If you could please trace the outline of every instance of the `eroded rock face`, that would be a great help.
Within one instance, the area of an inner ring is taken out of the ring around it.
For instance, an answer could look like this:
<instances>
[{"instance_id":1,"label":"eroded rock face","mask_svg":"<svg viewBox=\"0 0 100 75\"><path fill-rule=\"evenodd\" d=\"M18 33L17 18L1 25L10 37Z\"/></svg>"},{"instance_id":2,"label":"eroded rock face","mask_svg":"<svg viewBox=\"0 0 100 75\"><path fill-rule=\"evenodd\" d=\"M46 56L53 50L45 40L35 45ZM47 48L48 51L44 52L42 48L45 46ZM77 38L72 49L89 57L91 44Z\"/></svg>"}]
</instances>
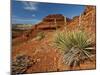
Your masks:
<instances>
[{"instance_id":1,"label":"eroded rock face","mask_svg":"<svg viewBox=\"0 0 100 75\"><path fill-rule=\"evenodd\" d=\"M42 31L46 32L44 31L48 32L46 31L53 31L57 29L61 29L60 28L64 29L65 26L67 28L65 29L69 31L73 30L77 30L80 29L81 30L85 30L86 32L90 32L91 34L95 32L96 24L96 11L95 13L96 9L95 6L86 6L86 7L83 13L81 13L81 15L73 17L73 19L70 19L66 17L63 16L65 15L59 14L51 14L43 18L43 20L39 23L32 26L32 29L27 32L23 33L21 36L25 35L23 36L26 38L24 38L25 40L33 38L35 36L36 36L37 33ZM15 40L14 40L15 42L17 41ZM22 37L20 37L22 38L24 37Z\"/></svg>"},{"instance_id":2,"label":"eroded rock face","mask_svg":"<svg viewBox=\"0 0 100 75\"><path fill-rule=\"evenodd\" d=\"M72 18L74 19L70 19L66 17L65 17L61 14L51 14L43 18L43 20L39 23L33 26L33 30L32 28L29 34L31 35L29 36L33 35L38 31L44 30L42 31L49 30L56 30L56 28L63 28L66 24L67 30L74 30L80 27L87 30L91 30L95 31L95 21L96 23L95 18L96 18L95 11L95 6L86 6L86 7L83 13L79 16L76 16Z\"/></svg>"},{"instance_id":3,"label":"eroded rock face","mask_svg":"<svg viewBox=\"0 0 100 75\"><path fill-rule=\"evenodd\" d=\"M43 18L43 20L39 23L34 25L30 31L28 35L30 37L31 37L35 36L38 32L45 31L53 31L60 28L65 27L63 26L68 25L66 24L72 20L63 16L65 15L59 14L51 14Z\"/></svg>"},{"instance_id":4,"label":"eroded rock face","mask_svg":"<svg viewBox=\"0 0 100 75\"><path fill-rule=\"evenodd\" d=\"M95 6L87 5L84 12L87 13L96 9L96 7Z\"/></svg>"},{"instance_id":5,"label":"eroded rock face","mask_svg":"<svg viewBox=\"0 0 100 75\"><path fill-rule=\"evenodd\" d=\"M64 23L64 16L61 14L52 14L47 16L42 20L45 22L54 22L55 18L56 20L57 21L63 21Z\"/></svg>"},{"instance_id":6,"label":"eroded rock face","mask_svg":"<svg viewBox=\"0 0 100 75\"><path fill-rule=\"evenodd\" d=\"M61 14L52 14L47 16L42 19L44 20L35 26L34 27L35 29L40 30L48 30L52 29L52 30L57 28L55 27L59 28L63 28L66 24L67 29L70 30L76 29L80 27L79 26L85 29L89 29L89 31L92 27L92 30L95 30L95 24L96 20L95 22L96 18L96 11L95 13L96 9L95 6L86 6L86 7L83 13L81 13L81 15L73 17L73 19L68 19L70 18L65 17Z\"/></svg>"},{"instance_id":7,"label":"eroded rock face","mask_svg":"<svg viewBox=\"0 0 100 75\"><path fill-rule=\"evenodd\" d=\"M55 51L57 50L52 48L54 47L51 47L47 44L51 42L47 42L47 40L51 40L51 35L52 37L53 32L49 32L51 33L49 36L48 33L46 33L47 37L46 36L45 41L44 40L41 41L42 43L40 43L40 41L37 43L35 40L33 43L27 44L24 46L23 46L16 50L17 53L17 50L21 50L22 48L27 49L26 53L34 47L35 47L39 50L42 50L37 53L36 57L39 57L41 60L41 62L37 63L37 61L35 61L29 56L24 55L18 56L20 55L16 56L16 57L12 64L13 71L13 75L15 75L15 73L27 73L25 72L32 73L33 71L36 72L50 71L54 70L52 71L58 71L67 70L65 64L63 67L61 64L62 60L59 60L59 58L61 55L60 56L58 52ZM95 35L95 29L96 23L95 25L96 19L95 6L87 6L85 10L81 15L82 16L77 16L72 19L73 20L67 19L66 20L66 27L68 31L71 30L81 29L81 27L86 31L92 33L90 34L94 33ZM23 35L26 35L21 37L21 38L17 38L16 42L17 41L21 40L20 39L24 41L26 40L25 39L26 39L33 38L37 33L42 31L47 32L47 30L50 30L51 27L51 30L55 30L56 26L57 25L55 24L59 25L61 28L65 26L64 23L64 17L63 15L55 14L57 15L52 14L54 15L49 15L43 19L43 21L33 26L31 30L30 29L29 33ZM86 69L88 65L86 63L85 69ZM44 67L44 62L46 65L46 67ZM43 44L43 41L45 42L45 44ZM56 24L55 23L55 18L56 20ZM57 65L56 63L58 63L58 67ZM35 65L33 64L38 63ZM89 67L92 65L90 64L89 64L90 66ZM22 54L24 52L23 50ZM32 53L31 50L30 53ZM29 68L30 66L31 68L31 69ZM24 40L23 38L24 38L25 38ZM55 29L52 29L53 28ZM26 46L27 45L29 46ZM47 58L44 58L45 57Z\"/></svg>"},{"instance_id":8,"label":"eroded rock face","mask_svg":"<svg viewBox=\"0 0 100 75\"><path fill-rule=\"evenodd\" d=\"M95 32L96 26L96 10L95 6L87 6L84 12L83 11L82 20L82 24L85 30L89 32ZM84 15L84 13L85 13L85 14Z\"/></svg>"},{"instance_id":9,"label":"eroded rock face","mask_svg":"<svg viewBox=\"0 0 100 75\"><path fill-rule=\"evenodd\" d=\"M68 30L72 30L81 29L81 28L86 31L89 32L95 32L95 27L96 29L95 25L96 27L96 11L95 13L96 9L95 6L86 6L86 7L83 13L81 13L81 15L74 17L71 21L71 23L70 21L67 27Z\"/></svg>"},{"instance_id":10,"label":"eroded rock face","mask_svg":"<svg viewBox=\"0 0 100 75\"><path fill-rule=\"evenodd\" d=\"M44 18L43 17L43 21L37 25L37 29L44 30L53 30L54 29L63 27L65 23L68 23L66 22L70 21L70 19L65 17L61 14L53 14L49 15Z\"/></svg>"}]
</instances>

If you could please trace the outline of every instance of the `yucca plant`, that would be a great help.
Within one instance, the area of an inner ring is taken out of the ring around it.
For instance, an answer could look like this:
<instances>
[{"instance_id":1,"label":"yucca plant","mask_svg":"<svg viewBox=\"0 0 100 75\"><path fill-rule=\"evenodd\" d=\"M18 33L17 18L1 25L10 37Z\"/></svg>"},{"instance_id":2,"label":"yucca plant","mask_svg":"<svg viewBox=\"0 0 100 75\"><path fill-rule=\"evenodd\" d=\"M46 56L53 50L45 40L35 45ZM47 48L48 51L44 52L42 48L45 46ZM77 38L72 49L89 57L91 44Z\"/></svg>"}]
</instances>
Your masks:
<instances>
[{"instance_id":1,"label":"yucca plant","mask_svg":"<svg viewBox=\"0 0 100 75\"><path fill-rule=\"evenodd\" d=\"M88 38L88 37L85 32L81 31L76 31L78 32L59 32L56 34L55 41L56 47L60 49L60 51L61 49L64 55L64 60L65 64L66 64L71 67L80 66L80 64L86 60L88 60L92 61L92 55L93 57L92 51L94 51L94 47L92 42L91 39L93 38Z\"/></svg>"}]
</instances>

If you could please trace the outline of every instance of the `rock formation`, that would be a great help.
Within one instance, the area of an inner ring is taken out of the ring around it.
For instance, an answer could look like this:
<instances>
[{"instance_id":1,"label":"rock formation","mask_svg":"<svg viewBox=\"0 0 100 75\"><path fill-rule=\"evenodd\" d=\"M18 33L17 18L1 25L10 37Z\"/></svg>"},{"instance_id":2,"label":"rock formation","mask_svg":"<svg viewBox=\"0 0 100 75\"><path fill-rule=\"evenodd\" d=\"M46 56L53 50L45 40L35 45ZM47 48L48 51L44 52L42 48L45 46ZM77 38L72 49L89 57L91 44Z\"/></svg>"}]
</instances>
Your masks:
<instances>
[{"instance_id":1,"label":"rock formation","mask_svg":"<svg viewBox=\"0 0 100 75\"><path fill-rule=\"evenodd\" d=\"M91 34L95 33L96 23L96 10L95 6L92 6L88 5L90 6L87 5L83 13L82 13L78 16L73 17L73 19L70 19L61 14L51 14L43 18L43 19L40 23L33 25L31 29L30 30L29 29L27 33L25 32L22 36L22 33L20 38L26 39L33 38L35 36L36 36L37 33L42 31L46 32L45 31L47 32L48 31L53 31L57 29L62 29L63 31L65 26L66 28L67 31L71 30L69 31L74 30L78 30L76 29L81 30L85 30L86 32L90 32Z\"/></svg>"},{"instance_id":2,"label":"rock formation","mask_svg":"<svg viewBox=\"0 0 100 75\"><path fill-rule=\"evenodd\" d=\"M62 63L63 62L63 58L62 54L60 54L59 50L54 47L54 41L53 43L54 38L53 34L54 34L56 29L62 31L66 28L66 31L81 30L83 30L95 36L96 23L96 12L95 6L86 6L86 7L83 13L82 13L78 16L73 17L73 19L69 19L60 14L52 14L45 17L43 19L40 23L37 24L32 26L32 30L31 28L27 33L25 32L20 36L18 37L13 39L13 44L12 49L13 59L17 55L19 56L18 54L21 54L28 55L23 57L24 56L20 56L20 59L21 60L15 60L13 66L14 72L25 73L42 72L55 71L70 70L67 66ZM86 62L86 64L82 64L80 68L81 69L95 69L95 61L92 63ZM40 32L44 32L45 33L45 37L40 41L41 40L34 40L35 36ZM92 42L94 42L93 44L95 44L95 37L94 38ZM23 61L22 62L23 58L26 59L24 62ZM34 65L32 62L32 64L29 62L34 61ZM24 63L25 66L23 67L22 68L23 63ZM30 60L32 59L30 58L31 57L33 58L34 60ZM14 43L17 44L19 45L14 45ZM21 63L17 61L22 61ZM38 59L40 60L36 60L34 59ZM89 36L92 37L93 39L93 36ZM23 44L21 43L24 42ZM19 65L14 65L17 64ZM19 66L20 63L20 68ZM27 60L29 61L26 61Z\"/></svg>"},{"instance_id":3,"label":"rock formation","mask_svg":"<svg viewBox=\"0 0 100 75\"><path fill-rule=\"evenodd\" d=\"M95 25L96 27L96 11L95 6L86 6L86 7L83 13L82 13L78 16L74 17L70 23L69 23L67 27L68 27L68 30L71 30L81 28L79 29L83 28L82 29L87 31L90 32L95 32L95 27L96 29Z\"/></svg>"},{"instance_id":4,"label":"rock formation","mask_svg":"<svg viewBox=\"0 0 100 75\"><path fill-rule=\"evenodd\" d=\"M44 18L43 17L43 21L35 26L38 30L52 30L58 28L63 27L63 25L67 22L71 20L65 17L61 14L52 14L50 15L49 15Z\"/></svg>"}]
</instances>

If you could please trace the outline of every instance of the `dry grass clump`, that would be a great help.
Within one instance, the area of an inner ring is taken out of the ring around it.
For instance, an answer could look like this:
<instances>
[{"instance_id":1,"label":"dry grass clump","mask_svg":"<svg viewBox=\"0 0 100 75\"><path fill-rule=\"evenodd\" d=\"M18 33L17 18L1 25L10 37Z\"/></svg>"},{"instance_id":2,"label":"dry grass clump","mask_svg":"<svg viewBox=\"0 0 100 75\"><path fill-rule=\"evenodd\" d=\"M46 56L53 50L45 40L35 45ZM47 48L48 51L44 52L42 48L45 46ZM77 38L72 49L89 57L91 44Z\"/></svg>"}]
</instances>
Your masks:
<instances>
[{"instance_id":1,"label":"dry grass clump","mask_svg":"<svg viewBox=\"0 0 100 75\"><path fill-rule=\"evenodd\" d=\"M45 36L44 32L39 32L35 38L37 40L42 40Z\"/></svg>"},{"instance_id":2,"label":"dry grass clump","mask_svg":"<svg viewBox=\"0 0 100 75\"><path fill-rule=\"evenodd\" d=\"M32 59L32 57L31 56L23 55L20 55L16 56L16 59L12 61L12 75L21 74L26 73L27 69L32 66L32 65L36 63L36 61Z\"/></svg>"}]
</instances>

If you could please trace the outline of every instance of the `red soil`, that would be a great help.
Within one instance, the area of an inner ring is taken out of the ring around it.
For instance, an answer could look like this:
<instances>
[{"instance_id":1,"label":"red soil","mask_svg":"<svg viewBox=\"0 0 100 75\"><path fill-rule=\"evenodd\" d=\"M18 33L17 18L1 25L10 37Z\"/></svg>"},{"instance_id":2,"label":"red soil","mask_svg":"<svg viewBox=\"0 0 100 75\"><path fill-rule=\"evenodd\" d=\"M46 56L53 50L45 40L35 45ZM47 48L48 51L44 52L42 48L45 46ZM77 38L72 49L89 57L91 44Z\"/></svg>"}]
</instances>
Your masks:
<instances>
[{"instance_id":1,"label":"red soil","mask_svg":"<svg viewBox=\"0 0 100 75\"><path fill-rule=\"evenodd\" d=\"M83 69L94 69L95 67L95 62L90 63L86 64L81 64L80 68L70 69L68 66L64 65L62 58L63 57L59 50L58 49L54 47L53 40L53 34L51 34L55 32L47 32L44 34L46 34L45 38L40 41L38 40L34 40L34 39L23 43L19 45L14 45L12 49L13 49L12 53L13 59L14 59L16 55L21 54L23 54L31 56L32 58L37 60L37 63L35 64L27 70L27 73L40 72L56 71L70 70Z\"/></svg>"}]
</instances>

